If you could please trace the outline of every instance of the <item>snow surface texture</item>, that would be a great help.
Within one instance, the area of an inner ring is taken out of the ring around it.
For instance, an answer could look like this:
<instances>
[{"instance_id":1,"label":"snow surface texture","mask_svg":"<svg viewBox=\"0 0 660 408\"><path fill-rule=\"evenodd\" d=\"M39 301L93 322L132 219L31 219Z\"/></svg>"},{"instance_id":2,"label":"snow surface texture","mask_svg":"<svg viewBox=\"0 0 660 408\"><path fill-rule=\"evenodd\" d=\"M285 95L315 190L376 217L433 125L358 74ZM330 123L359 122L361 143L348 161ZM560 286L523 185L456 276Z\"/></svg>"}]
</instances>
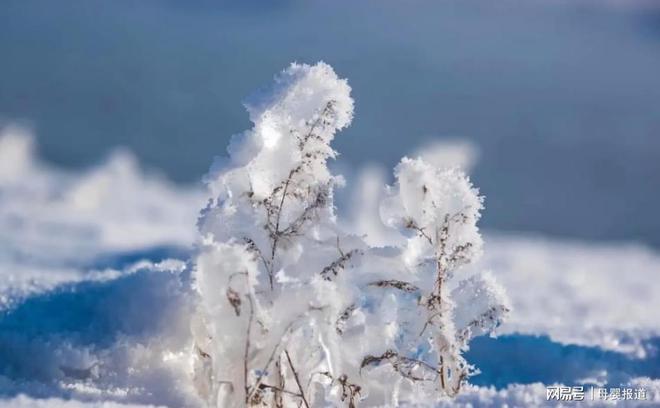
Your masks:
<instances>
[{"instance_id":1,"label":"snow surface texture","mask_svg":"<svg viewBox=\"0 0 660 408\"><path fill-rule=\"evenodd\" d=\"M440 408L509 407L573 407L577 406L598 407L656 407L660 402L660 393L652 394L644 401L597 402L588 399L580 403L573 402L549 404L546 400L546 385L539 383L524 385L516 384L503 389L497 390L491 387L469 387L452 402L440 403L435 407ZM112 402L84 402L72 400L65 400L53 398L49 399L35 399L22 395L6 400L0 400L0 408L141 408L156 407L156 405L146 405L124 404ZM660 381L653 381L645 379L636 379L630 382L633 387L643 387L647 389L660 389Z\"/></svg>"},{"instance_id":2,"label":"snow surface texture","mask_svg":"<svg viewBox=\"0 0 660 408\"><path fill-rule=\"evenodd\" d=\"M189 316L193 308L184 263L195 236L194 220L204 196L198 189L176 187L156 177L143 174L126 152L112 157L107 162L80 175L48 167L34 157L30 136L25 131L15 128L5 130L0 141L0 276L1 309L0 322L0 407L157 406L199 406L199 402L188 378L194 364L187 357L190 353ZM475 384L458 397L453 406L545 406L545 384L638 384L652 391L647 406L659 405L660 382L643 378L660 378L660 364L657 353L660 324L658 309L660 254L640 245L608 245L489 234L485 241L485 254L479 267L490 269L507 290L515 313L500 330L501 337L474 343L467 358L484 372L471 380ZM350 185L353 204L347 214L361 223L354 228L366 231L369 243L385 244L400 238L378 223L378 200L385 183L380 168L364 169L355 185ZM473 148L457 148L453 164L470 163ZM131 201L118 205L118 198Z\"/></svg>"}]
</instances>

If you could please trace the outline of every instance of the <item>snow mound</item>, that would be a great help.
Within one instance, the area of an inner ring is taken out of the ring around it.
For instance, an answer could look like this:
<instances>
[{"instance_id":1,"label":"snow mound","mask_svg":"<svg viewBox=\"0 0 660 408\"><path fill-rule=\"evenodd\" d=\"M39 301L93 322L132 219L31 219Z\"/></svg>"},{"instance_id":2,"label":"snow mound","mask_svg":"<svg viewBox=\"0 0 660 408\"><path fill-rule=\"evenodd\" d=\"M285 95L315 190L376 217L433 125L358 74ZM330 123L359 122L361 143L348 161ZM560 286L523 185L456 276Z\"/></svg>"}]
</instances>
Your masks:
<instances>
[{"instance_id":1,"label":"snow mound","mask_svg":"<svg viewBox=\"0 0 660 408\"><path fill-rule=\"evenodd\" d=\"M657 275L660 270L660 254L649 248L639 244L599 244L553 240L536 237L493 235L487 237L487 247L483 261L489 268L495 270L500 281L510 295L515 312L501 328L501 333L517 333L549 336L560 343L600 347L609 350L632 354L641 358L652 352L644 346L644 341L660 335L660 314L651 311L660 310L660 280Z\"/></svg>"},{"instance_id":2,"label":"snow mound","mask_svg":"<svg viewBox=\"0 0 660 408\"><path fill-rule=\"evenodd\" d=\"M169 406L190 406L198 403L189 389L191 342L189 324L194 298L184 263L171 260L158 264L142 263L123 271L115 271L114 278L89 279L73 284L63 285L54 290L27 298L21 303L2 313L0 324L0 395L9 396L26 393L39 398L62 397L91 401L95 400L153 404L165 404Z\"/></svg>"},{"instance_id":3,"label":"snow mound","mask_svg":"<svg viewBox=\"0 0 660 408\"><path fill-rule=\"evenodd\" d=\"M0 407L3 408L155 408L158 406L152 405L146 405L126 404L111 402L83 402L75 400L67 400L56 398L38 399L34 399L24 395L18 395L20 396L5 400L0 400Z\"/></svg>"},{"instance_id":4,"label":"snow mound","mask_svg":"<svg viewBox=\"0 0 660 408\"><path fill-rule=\"evenodd\" d=\"M70 173L47 165L36 158L33 137L27 130L12 126L0 130L0 271L0 310L24 295L47 291L62 283L80 281L89 273L100 274L115 253L125 256L129 253L152 252L173 247L189 247L194 240L197 211L203 201L201 188L178 187L159 177L141 172L134 155L118 149L103 163L80 174Z\"/></svg>"}]
</instances>

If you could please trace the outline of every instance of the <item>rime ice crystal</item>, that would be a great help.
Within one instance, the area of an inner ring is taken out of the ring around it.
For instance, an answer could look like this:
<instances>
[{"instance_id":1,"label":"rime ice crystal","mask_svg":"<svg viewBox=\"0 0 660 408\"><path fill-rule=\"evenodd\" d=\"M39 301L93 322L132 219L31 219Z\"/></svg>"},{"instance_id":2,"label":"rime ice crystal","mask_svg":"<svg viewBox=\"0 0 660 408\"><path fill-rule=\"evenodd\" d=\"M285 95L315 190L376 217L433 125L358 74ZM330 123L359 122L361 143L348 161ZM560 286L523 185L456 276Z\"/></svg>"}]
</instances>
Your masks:
<instances>
[{"instance_id":1,"label":"rime ice crystal","mask_svg":"<svg viewBox=\"0 0 660 408\"><path fill-rule=\"evenodd\" d=\"M507 310L502 292L490 278L471 278L448 290L455 272L479 254L482 242L476 225L483 202L463 173L452 169L438 170L419 159L404 158L396 170L397 182L382 205L383 223L408 233L407 244L401 247L372 248L359 237L344 232L336 223L333 200L334 189L343 180L329 171L326 162L337 155L330 145L337 131L351 124L354 106L347 81L338 78L330 65L319 63L313 66L293 64L277 76L271 89L259 92L246 104L254 128L234 137L228 149L229 158L217 159L206 177L212 196L199 218L200 241L194 273L200 303L193 327L195 339L195 386L209 406L349 406L431 401L456 395L471 369L461 356L472 336L492 331Z\"/></svg>"}]
</instances>

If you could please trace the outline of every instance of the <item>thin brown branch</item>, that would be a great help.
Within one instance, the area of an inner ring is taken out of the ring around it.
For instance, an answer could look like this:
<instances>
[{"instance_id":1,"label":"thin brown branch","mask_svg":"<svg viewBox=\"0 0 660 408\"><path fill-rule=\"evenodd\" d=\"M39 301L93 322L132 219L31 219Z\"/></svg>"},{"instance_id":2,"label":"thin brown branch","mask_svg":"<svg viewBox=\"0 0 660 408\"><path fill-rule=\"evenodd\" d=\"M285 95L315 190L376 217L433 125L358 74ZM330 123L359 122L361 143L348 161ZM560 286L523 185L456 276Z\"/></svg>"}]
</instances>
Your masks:
<instances>
[{"instance_id":1,"label":"thin brown branch","mask_svg":"<svg viewBox=\"0 0 660 408\"><path fill-rule=\"evenodd\" d=\"M247 294L246 297L250 306L250 311L246 333L246 337L245 342L243 368L244 379L245 401L247 405L250 400L250 394L251 396L250 387L248 382L249 370L249 363L248 358L251 345L251 334L252 324L254 317L254 304L251 295Z\"/></svg>"},{"instance_id":2,"label":"thin brown branch","mask_svg":"<svg viewBox=\"0 0 660 408\"><path fill-rule=\"evenodd\" d=\"M300 396L306 408L310 408L310 406L305 396L303 388L300 382L298 374L294 366L290 356L287 349L284 352L287 359L295 380L300 392Z\"/></svg>"},{"instance_id":3,"label":"thin brown branch","mask_svg":"<svg viewBox=\"0 0 660 408\"><path fill-rule=\"evenodd\" d=\"M344 401L348 399L349 408L356 408L356 399L360 396L361 387L358 385L350 383L346 374L342 374L337 380L341 387L342 391L341 400Z\"/></svg>"},{"instance_id":4,"label":"thin brown branch","mask_svg":"<svg viewBox=\"0 0 660 408\"><path fill-rule=\"evenodd\" d=\"M342 335L344 331L344 328L348 319L350 318L353 313L357 308L356 304L351 304L345 309L337 319L335 323L335 327L337 334Z\"/></svg>"},{"instance_id":5,"label":"thin brown branch","mask_svg":"<svg viewBox=\"0 0 660 408\"><path fill-rule=\"evenodd\" d=\"M305 312L300 315L294 319L287 325L282 334L277 342L274 346L268 359L260 371L258 376L255 382L255 385L252 390L253 394L262 382L266 373L267 373L268 369L273 362L282 344L286 338L288 334L293 328L295 323L296 323L305 316L308 314ZM319 311L324 309L322 308L318 308L310 307L308 311Z\"/></svg>"},{"instance_id":6,"label":"thin brown branch","mask_svg":"<svg viewBox=\"0 0 660 408\"><path fill-rule=\"evenodd\" d=\"M265 389L274 391L293 396L299 398L302 396L298 393L281 388L276 386L270 385L263 383L259 384L260 389Z\"/></svg>"},{"instance_id":7,"label":"thin brown branch","mask_svg":"<svg viewBox=\"0 0 660 408\"><path fill-rule=\"evenodd\" d=\"M331 384L337 383L341 388L341 400L344 401L347 399L349 400L348 405L349 408L357 408L356 402L357 398L359 398L362 388L359 384L350 383L346 374L341 374L338 378L334 378L328 371L323 371L321 372L315 372L310 375L308 381L308 388L311 383L315 375L320 375L326 377L330 380Z\"/></svg>"},{"instance_id":8,"label":"thin brown branch","mask_svg":"<svg viewBox=\"0 0 660 408\"><path fill-rule=\"evenodd\" d=\"M484 312L476 318L469 322L461 332L458 337L462 341L467 341L469 333L472 329L481 328L486 328L487 321L494 326L498 324L497 315L502 314L508 313L510 309L502 305L491 307Z\"/></svg>"},{"instance_id":9,"label":"thin brown branch","mask_svg":"<svg viewBox=\"0 0 660 408\"><path fill-rule=\"evenodd\" d=\"M228 280L228 287L226 293L226 297L230 304L234 309L236 316L240 316L241 308L242 303L240 294L235 290L231 286L233 279L238 276L244 276L247 280L248 275L247 271L245 272L236 272L229 275Z\"/></svg>"},{"instance_id":10,"label":"thin brown branch","mask_svg":"<svg viewBox=\"0 0 660 408\"><path fill-rule=\"evenodd\" d=\"M339 249L340 256L330 264L323 268L323 270L319 273L324 280L331 281L333 277L336 277L340 271L344 270L347 262L351 260L354 256L360 252L359 250L355 249L345 253Z\"/></svg>"},{"instance_id":11,"label":"thin brown branch","mask_svg":"<svg viewBox=\"0 0 660 408\"><path fill-rule=\"evenodd\" d=\"M268 261L264 256L262 252L253 239L252 239L248 237L243 237L243 241L248 245L248 250L256 254L258 258L260 258L264 266L267 271L271 268Z\"/></svg>"},{"instance_id":12,"label":"thin brown branch","mask_svg":"<svg viewBox=\"0 0 660 408\"><path fill-rule=\"evenodd\" d=\"M418 226L416 222L411 218L407 219L404 226L409 229L411 229L415 231L422 237L426 239L431 246L433 246L433 242L430 236L425 232L424 228Z\"/></svg>"},{"instance_id":13,"label":"thin brown branch","mask_svg":"<svg viewBox=\"0 0 660 408\"><path fill-rule=\"evenodd\" d=\"M284 408L283 392L281 392L285 387L285 381L283 371L282 373L281 355L275 360L275 370L276 378L278 385L274 390L274 404L276 408Z\"/></svg>"},{"instance_id":14,"label":"thin brown branch","mask_svg":"<svg viewBox=\"0 0 660 408\"><path fill-rule=\"evenodd\" d=\"M314 132L317 126L321 124L326 125L330 123L325 119L332 111L336 102L333 100L328 101L316 120L312 124L309 130L303 138L299 140L299 150L303 150L307 142L314 136Z\"/></svg>"},{"instance_id":15,"label":"thin brown branch","mask_svg":"<svg viewBox=\"0 0 660 408\"><path fill-rule=\"evenodd\" d=\"M236 316L240 316L241 308L241 304L242 302L238 293L230 287L229 287L226 292L226 296L229 302L234 309Z\"/></svg>"},{"instance_id":16,"label":"thin brown branch","mask_svg":"<svg viewBox=\"0 0 660 408\"><path fill-rule=\"evenodd\" d=\"M415 293L420 291L419 287L416 286L408 282L397 280L378 280L380 281L375 281L368 284L368 286L372 286L382 288L392 288L400 290L407 293Z\"/></svg>"},{"instance_id":17,"label":"thin brown branch","mask_svg":"<svg viewBox=\"0 0 660 408\"><path fill-rule=\"evenodd\" d=\"M418 376L414 372L416 368L421 368L433 372L436 377L440 373L439 369L421 360L416 359L400 355L397 351L389 349L379 356L368 355L364 357L361 363L360 372L364 368L371 365L378 365L383 362L388 362L393 368L396 371L404 377L412 381L431 381L427 378Z\"/></svg>"}]
</instances>

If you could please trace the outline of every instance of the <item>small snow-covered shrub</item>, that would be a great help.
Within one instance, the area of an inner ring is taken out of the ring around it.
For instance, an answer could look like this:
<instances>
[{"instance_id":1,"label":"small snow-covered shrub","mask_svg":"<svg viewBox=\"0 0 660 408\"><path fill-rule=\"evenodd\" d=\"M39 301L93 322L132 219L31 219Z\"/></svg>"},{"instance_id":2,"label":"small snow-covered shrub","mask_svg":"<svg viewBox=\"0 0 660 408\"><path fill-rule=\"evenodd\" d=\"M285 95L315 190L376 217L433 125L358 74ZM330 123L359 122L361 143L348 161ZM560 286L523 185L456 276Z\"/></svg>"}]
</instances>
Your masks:
<instances>
[{"instance_id":1,"label":"small snow-covered shrub","mask_svg":"<svg viewBox=\"0 0 660 408\"><path fill-rule=\"evenodd\" d=\"M407 236L400 247L369 247L361 237L342 231L336 220L332 193L344 180L330 172L326 163L337 156L331 145L336 132L351 124L354 104L346 81L338 78L330 65L319 63L313 66L293 64L276 77L274 86L255 95L246 105L255 127L231 139L228 158L217 158L206 178L212 197L198 220L201 237L193 271L200 304L192 326L195 339L194 381L199 395L211 406L304 406L363 406L427 403L457 395L474 369L462 357L472 337L493 331L508 311L504 295L490 275L473 275L460 280L455 276L481 252L481 238L476 225L483 201L464 174L455 169L437 169L418 159L404 158L395 170L396 183L388 188L381 209L382 222Z\"/></svg>"}]
</instances>

